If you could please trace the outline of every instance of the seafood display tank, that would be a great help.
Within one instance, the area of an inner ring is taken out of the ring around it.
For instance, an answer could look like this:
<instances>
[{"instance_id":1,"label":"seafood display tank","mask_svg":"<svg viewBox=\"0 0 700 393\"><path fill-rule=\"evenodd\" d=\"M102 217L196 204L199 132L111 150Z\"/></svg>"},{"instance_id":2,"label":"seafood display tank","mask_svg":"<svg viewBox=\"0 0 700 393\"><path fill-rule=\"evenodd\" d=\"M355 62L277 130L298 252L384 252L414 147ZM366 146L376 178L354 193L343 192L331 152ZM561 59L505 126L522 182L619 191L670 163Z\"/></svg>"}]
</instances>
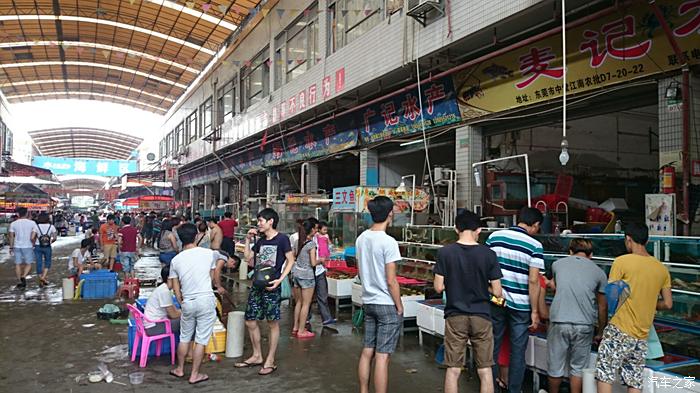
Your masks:
<instances>
[{"instance_id":1,"label":"seafood display tank","mask_svg":"<svg viewBox=\"0 0 700 393\"><path fill-rule=\"evenodd\" d=\"M700 353L700 238L686 237L651 237L648 246L649 252L660 260L669 270L672 282L673 309L656 312L655 325L665 352L699 359ZM453 228L423 226L391 227L388 232L400 241L402 256L401 275L432 282L432 266L435 262L439 248L456 240L457 236ZM584 238L592 240L594 251L592 260L603 269L607 274L615 257L625 254L624 235L618 234L572 234L559 236L551 235L541 235L535 236L543 245L545 256L545 270L550 273L552 263L558 259L567 255L569 241L574 238ZM491 231L483 230L479 241L483 244ZM547 293L550 298L554 293Z\"/></svg>"}]
</instances>

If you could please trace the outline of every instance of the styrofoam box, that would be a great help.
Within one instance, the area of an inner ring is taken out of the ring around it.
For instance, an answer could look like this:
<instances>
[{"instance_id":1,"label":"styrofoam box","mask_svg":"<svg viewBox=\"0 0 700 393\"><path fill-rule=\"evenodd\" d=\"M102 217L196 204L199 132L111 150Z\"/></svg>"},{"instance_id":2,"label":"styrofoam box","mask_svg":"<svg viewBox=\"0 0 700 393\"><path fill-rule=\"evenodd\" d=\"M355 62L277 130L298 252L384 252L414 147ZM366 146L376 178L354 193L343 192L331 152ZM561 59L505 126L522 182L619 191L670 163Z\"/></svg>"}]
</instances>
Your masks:
<instances>
[{"instance_id":1,"label":"styrofoam box","mask_svg":"<svg viewBox=\"0 0 700 393\"><path fill-rule=\"evenodd\" d=\"M444 336L445 332L444 306L433 306L434 314L435 332L440 335Z\"/></svg>"},{"instance_id":2,"label":"styrofoam box","mask_svg":"<svg viewBox=\"0 0 700 393\"><path fill-rule=\"evenodd\" d=\"M352 297L352 287L353 279L341 279L327 278L328 284L328 289L329 295L336 297Z\"/></svg>"},{"instance_id":3,"label":"styrofoam box","mask_svg":"<svg viewBox=\"0 0 700 393\"><path fill-rule=\"evenodd\" d=\"M531 335L528 338L528 343L526 348L525 357L525 361L527 366L532 367L535 365L534 338L536 337Z\"/></svg>"},{"instance_id":4,"label":"styrofoam box","mask_svg":"<svg viewBox=\"0 0 700 393\"><path fill-rule=\"evenodd\" d=\"M363 290L361 284L353 283L352 284L352 291L351 289L352 302L355 304L361 305L363 304L362 297Z\"/></svg>"},{"instance_id":5,"label":"styrofoam box","mask_svg":"<svg viewBox=\"0 0 700 393\"><path fill-rule=\"evenodd\" d=\"M548 366L548 356L547 343L546 339L535 336L531 336L534 337L533 349L535 358L534 363L535 368L542 370L547 370Z\"/></svg>"},{"instance_id":6,"label":"styrofoam box","mask_svg":"<svg viewBox=\"0 0 700 393\"><path fill-rule=\"evenodd\" d=\"M430 332L435 332L435 317L433 309L433 306L418 302L417 309L417 325L421 328Z\"/></svg>"},{"instance_id":7,"label":"styrofoam box","mask_svg":"<svg viewBox=\"0 0 700 393\"><path fill-rule=\"evenodd\" d=\"M402 304L404 309L403 318L413 318L417 317L418 309L418 301L425 300L425 295L415 295L411 296L401 296Z\"/></svg>"}]
</instances>

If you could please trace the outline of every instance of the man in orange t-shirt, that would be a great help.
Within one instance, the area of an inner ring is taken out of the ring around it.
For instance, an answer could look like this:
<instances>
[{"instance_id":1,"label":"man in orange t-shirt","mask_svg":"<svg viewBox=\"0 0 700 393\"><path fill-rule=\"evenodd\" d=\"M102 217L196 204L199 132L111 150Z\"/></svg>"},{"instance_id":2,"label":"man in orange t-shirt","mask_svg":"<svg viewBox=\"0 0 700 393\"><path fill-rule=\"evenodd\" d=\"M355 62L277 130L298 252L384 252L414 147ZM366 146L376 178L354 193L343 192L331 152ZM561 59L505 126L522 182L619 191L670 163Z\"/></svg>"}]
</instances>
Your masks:
<instances>
[{"instance_id":1,"label":"man in orange t-shirt","mask_svg":"<svg viewBox=\"0 0 700 393\"><path fill-rule=\"evenodd\" d=\"M110 272L114 268L114 264L117 253L117 244L119 232L119 226L115 224L115 216L111 214L107 216L107 223L101 225L99 232L99 243L102 249L105 258L108 264Z\"/></svg>"}]
</instances>

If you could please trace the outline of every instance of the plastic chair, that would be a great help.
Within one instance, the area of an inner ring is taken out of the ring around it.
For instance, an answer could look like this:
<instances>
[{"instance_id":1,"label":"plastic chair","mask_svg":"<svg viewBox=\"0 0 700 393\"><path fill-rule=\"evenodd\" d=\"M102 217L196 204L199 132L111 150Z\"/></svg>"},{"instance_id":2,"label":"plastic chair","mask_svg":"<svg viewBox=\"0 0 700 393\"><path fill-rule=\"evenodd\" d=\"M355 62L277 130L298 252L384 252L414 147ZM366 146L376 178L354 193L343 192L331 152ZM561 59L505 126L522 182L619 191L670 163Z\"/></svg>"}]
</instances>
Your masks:
<instances>
[{"instance_id":1,"label":"plastic chair","mask_svg":"<svg viewBox=\"0 0 700 393\"><path fill-rule=\"evenodd\" d=\"M560 202L568 203L569 198L573 187L573 176L561 174L557 176L557 181L554 193L542 195L534 199L537 208L544 212L550 207L559 206ZM540 204L541 201L544 205L544 209Z\"/></svg>"},{"instance_id":2,"label":"plastic chair","mask_svg":"<svg viewBox=\"0 0 700 393\"><path fill-rule=\"evenodd\" d=\"M136 357L136 352L140 343L140 359L139 366L142 368L146 367L151 342L156 342L156 356L160 357L162 345L162 340L166 339L170 339L171 357L171 364L175 365L175 355L176 351L175 342L175 337L171 328L171 323L169 319L159 320L154 321L147 319L143 313L138 308L131 304L126 305L135 319L136 327L136 335L132 347L132 352L131 361L134 362ZM152 336L147 335L144 325L144 321L148 323L164 323L166 332L163 334Z\"/></svg>"},{"instance_id":3,"label":"plastic chair","mask_svg":"<svg viewBox=\"0 0 700 393\"><path fill-rule=\"evenodd\" d=\"M121 297L123 293L126 293L127 298L132 299L136 299L139 297L140 287L139 280L135 278L126 278L124 282L120 288L118 292L118 297Z\"/></svg>"}]
</instances>

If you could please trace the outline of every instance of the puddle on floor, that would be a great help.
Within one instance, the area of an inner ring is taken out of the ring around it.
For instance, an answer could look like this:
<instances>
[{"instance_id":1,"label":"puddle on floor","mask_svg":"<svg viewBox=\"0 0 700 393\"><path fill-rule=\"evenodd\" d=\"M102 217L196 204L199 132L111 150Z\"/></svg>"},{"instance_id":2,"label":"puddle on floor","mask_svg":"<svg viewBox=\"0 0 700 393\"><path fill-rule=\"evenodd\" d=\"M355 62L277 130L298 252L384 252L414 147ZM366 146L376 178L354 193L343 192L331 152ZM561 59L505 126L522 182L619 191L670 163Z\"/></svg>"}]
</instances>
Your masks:
<instances>
[{"instance_id":1,"label":"puddle on floor","mask_svg":"<svg viewBox=\"0 0 700 393\"><path fill-rule=\"evenodd\" d=\"M109 347L98 354L98 360L107 363L111 363L117 361L122 361L128 359L128 344L122 344L117 346Z\"/></svg>"}]
</instances>

